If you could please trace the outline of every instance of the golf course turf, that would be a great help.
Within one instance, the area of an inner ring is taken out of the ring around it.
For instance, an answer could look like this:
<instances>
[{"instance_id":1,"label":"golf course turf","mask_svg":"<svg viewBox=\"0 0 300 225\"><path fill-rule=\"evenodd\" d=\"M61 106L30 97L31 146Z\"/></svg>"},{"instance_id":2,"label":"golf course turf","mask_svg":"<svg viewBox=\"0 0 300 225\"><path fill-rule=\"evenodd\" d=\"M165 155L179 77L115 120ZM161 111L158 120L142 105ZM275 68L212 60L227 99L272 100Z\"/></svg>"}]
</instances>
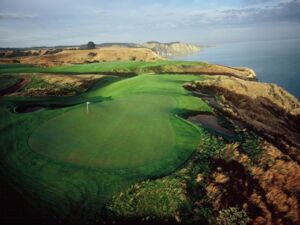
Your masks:
<instances>
[{"instance_id":1,"label":"golf course turf","mask_svg":"<svg viewBox=\"0 0 300 225\"><path fill-rule=\"evenodd\" d=\"M2 121L0 142L4 149L1 153L1 170L6 172L2 175L33 207L45 211L53 217L62 220L67 217L69 221L94 220L96 215L100 214L103 204L109 200L113 194L141 180L163 176L177 169L187 160L197 147L202 131L195 125L180 117L182 112L195 111L210 111L209 106L198 98L194 97L181 86L186 82L202 79L201 76L187 75L153 75L143 74L135 77L119 80L100 88L96 88L76 98L80 99L81 104L65 108L53 109L45 109L31 113L17 114L8 109L17 97L5 97L0 112L2 118L7 118ZM108 99L90 103L88 114L84 102L97 97ZM20 98L15 104L31 99L29 98ZM44 105L46 100L42 98Z\"/></svg>"},{"instance_id":2,"label":"golf course turf","mask_svg":"<svg viewBox=\"0 0 300 225\"><path fill-rule=\"evenodd\" d=\"M178 155L189 155L197 147L199 130L193 125L175 115L176 109L183 107L191 107L187 110L202 110L200 100L190 96L183 96L175 82L180 80L180 76L166 76L144 75L122 81L108 88L111 90L104 90L103 95L110 95L112 90L119 90L116 94L112 96L112 100L89 105L89 112L87 113L85 103L48 121L38 128L29 139L29 144L33 150L55 159L72 163L110 169L139 167L145 165L149 167L153 164L163 163L165 158L170 161L178 159ZM164 96L164 92L169 94Z\"/></svg>"}]
</instances>

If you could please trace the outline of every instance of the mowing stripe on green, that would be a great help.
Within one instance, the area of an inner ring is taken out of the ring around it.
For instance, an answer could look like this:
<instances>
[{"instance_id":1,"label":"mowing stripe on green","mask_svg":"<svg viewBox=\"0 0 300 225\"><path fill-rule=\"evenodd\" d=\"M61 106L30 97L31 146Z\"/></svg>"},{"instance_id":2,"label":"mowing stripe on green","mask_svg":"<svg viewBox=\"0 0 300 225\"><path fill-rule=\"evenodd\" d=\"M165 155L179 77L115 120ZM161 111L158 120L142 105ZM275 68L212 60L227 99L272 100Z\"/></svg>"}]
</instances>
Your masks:
<instances>
[{"instance_id":1,"label":"mowing stripe on green","mask_svg":"<svg viewBox=\"0 0 300 225\"><path fill-rule=\"evenodd\" d=\"M200 100L186 95L186 91L181 87L183 76L164 76L145 75L118 82L92 94L97 95L111 96L113 100L89 105L89 112L87 112L85 104L63 114L48 121L38 128L29 139L29 144L33 150L53 159L81 165L106 169L122 169L156 165L158 161L167 161L177 164L178 158L185 158L197 147L199 130L183 120L175 116L176 110L181 107L186 110L202 110ZM178 150L182 141L188 143L185 147L185 152ZM188 136L176 129L188 131L195 134ZM174 126L174 123L181 126Z\"/></svg>"}]
</instances>

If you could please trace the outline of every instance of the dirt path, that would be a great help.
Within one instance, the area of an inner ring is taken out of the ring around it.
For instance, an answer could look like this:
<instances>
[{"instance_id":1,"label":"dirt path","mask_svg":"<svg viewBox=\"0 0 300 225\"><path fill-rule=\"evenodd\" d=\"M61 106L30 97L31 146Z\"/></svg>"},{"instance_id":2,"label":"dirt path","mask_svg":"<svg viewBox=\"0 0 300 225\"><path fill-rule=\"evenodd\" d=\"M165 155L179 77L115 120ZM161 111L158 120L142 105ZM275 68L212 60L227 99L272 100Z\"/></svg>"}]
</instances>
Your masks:
<instances>
[{"instance_id":1,"label":"dirt path","mask_svg":"<svg viewBox=\"0 0 300 225\"><path fill-rule=\"evenodd\" d=\"M29 77L22 77L20 82L12 86L2 90L0 90L0 96L8 95L9 94L16 92L26 86L31 80L31 78Z\"/></svg>"}]
</instances>

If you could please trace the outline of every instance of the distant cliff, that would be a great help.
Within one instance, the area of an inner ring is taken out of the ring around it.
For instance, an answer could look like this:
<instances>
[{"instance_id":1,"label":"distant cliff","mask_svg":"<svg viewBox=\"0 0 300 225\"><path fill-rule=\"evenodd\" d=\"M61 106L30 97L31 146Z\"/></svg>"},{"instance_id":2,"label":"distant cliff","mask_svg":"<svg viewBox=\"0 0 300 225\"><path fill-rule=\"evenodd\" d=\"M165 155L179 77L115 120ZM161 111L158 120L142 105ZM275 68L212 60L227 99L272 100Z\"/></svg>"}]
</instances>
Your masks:
<instances>
[{"instance_id":1,"label":"distant cliff","mask_svg":"<svg viewBox=\"0 0 300 225\"><path fill-rule=\"evenodd\" d=\"M163 43L158 42L154 41L153 41L142 44L142 46L150 49L160 56L165 57L180 55L185 55L194 53L199 51L200 49L200 47L198 45L186 43L177 42Z\"/></svg>"},{"instance_id":2,"label":"distant cliff","mask_svg":"<svg viewBox=\"0 0 300 225\"><path fill-rule=\"evenodd\" d=\"M150 41L145 43L104 43L95 45L95 50L98 51L98 49L110 49L114 51L127 51L123 49L128 49L129 53L133 49L140 51L144 51L139 49L149 49L153 52L148 55L157 55L153 58L160 57L166 58L168 57L182 55L188 55L200 51L200 46L193 44L178 42L162 43L155 41ZM80 52L75 50L83 50L87 45L78 45L74 46L66 46L44 47L20 48L0 48L0 57L2 62L13 63L15 58L26 57L36 57L53 56L57 54L61 54L67 51L71 51L72 50L75 55ZM122 60L126 60L126 58L118 57Z\"/></svg>"},{"instance_id":3,"label":"distant cliff","mask_svg":"<svg viewBox=\"0 0 300 225\"><path fill-rule=\"evenodd\" d=\"M0 57L0 63L18 63L38 65L47 67L64 65L73 64L94 63L114 61L145 61L147 62L152 61L163 60L163 58L159 56L151 50L147 48L137 47L138 48L128 47L102 47L100 48L87 50L71 49L51 49L38 51L34 50L23 51L21 52L13 51L4 53L4 57Z\"/></svg>"},{"instance_id":4,"label":"distant cliff","mask_svg":"<svg viewBox=\"0 0 300 225\"><path fill-rule=\"evenodd\" d=\"M117 47L122 48L120 47L135 48L146 48L150 49L160 56L163 57L167 57L181 55L186 55L194 53L199 51L200 50L200 46L193 44L178 42L162 43L155 41L150 41L142 44L132 43L105 43L97 45L97 47Z\"/></svg>"}]
</instances>

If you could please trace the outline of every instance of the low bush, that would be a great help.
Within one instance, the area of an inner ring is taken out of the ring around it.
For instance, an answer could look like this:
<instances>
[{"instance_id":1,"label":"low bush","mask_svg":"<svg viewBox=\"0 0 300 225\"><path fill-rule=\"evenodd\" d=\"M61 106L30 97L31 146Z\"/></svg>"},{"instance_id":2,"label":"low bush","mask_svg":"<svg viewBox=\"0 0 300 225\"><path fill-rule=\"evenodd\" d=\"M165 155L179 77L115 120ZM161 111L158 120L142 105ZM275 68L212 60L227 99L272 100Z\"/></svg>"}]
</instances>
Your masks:
<instances>
[{"instance_id":1,"label":"low bush","mask_svg":"<svg viewBox=\"0 0 300 225\"><path fill-rule=\"evenodd\" d=\"M88 55L90 57L94 57L98 54L94 52L93 52L89 52Z\"/></svg>"},{"instance_id":2,"label":"low bush","mask_svg":"<svg viewBox=\"0 0 300 225\"><path fill-rule=\"evenodd\" d=\"M255 134L249 133L245 132L247 133L242 133L238 135L238 140L241 144L240 151L243 153L248 155L251 160L255 162L258 159L262 152L259 139Z\"/></svg>"},{"instance_id":3,"label":"low bush","mask_svg":"<svg viewBox=\"0 0 300 225\"><path fill-rule=\"evenodd\" d=\"M217 224L220 225L244 225L248 224L250 220L245 210L237 208L238 207L229 207L229 208L221 210L217 218Z\"/></svg>"},{"instance_id":4,"label":"low bush","mask_svg":"<svg viewBox=\"0 0 300 225\"><path fill-rule=\"evenodd\" d=\"M183 205L187 203L187 198L181 182L179 179L169 178L160 179L151 181L145 181L134 185L130 188L123 192L119 194L114 196L111 202L106 207L108 215L119 218L121 217L126 218L130 217L147 218L151 217L152 219L156 218L165 219L170 219L175 218L177 212Z\"/></svg>"}]
</instances>

